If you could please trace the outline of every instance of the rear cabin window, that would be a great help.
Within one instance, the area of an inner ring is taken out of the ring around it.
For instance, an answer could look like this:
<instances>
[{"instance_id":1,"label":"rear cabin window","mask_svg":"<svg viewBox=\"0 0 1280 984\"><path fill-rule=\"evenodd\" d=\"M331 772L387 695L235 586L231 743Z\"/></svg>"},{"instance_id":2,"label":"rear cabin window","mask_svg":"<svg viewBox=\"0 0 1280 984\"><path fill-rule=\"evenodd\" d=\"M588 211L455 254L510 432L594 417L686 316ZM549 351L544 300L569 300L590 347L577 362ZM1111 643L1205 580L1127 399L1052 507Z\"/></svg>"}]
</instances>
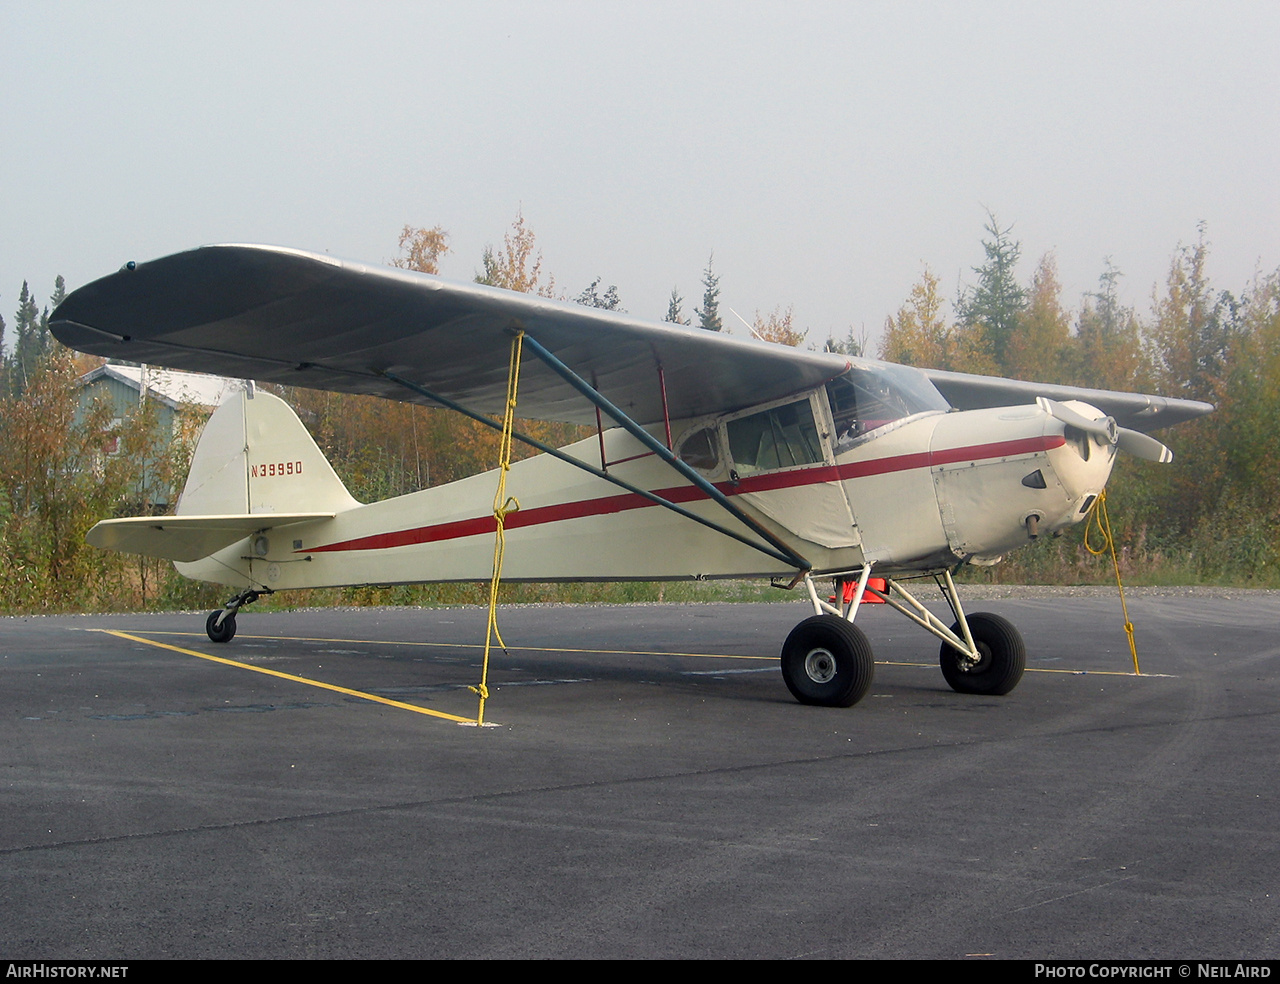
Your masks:
<instances>
[{"instance_id":1,"label":"rear cabin window","mask_svg":"<svg viewBox=\"0 0 1280 984\"><path fill-rule=\"evenodd\" d=\"M728 422L727 429L731 455L737 470L746 472L770 470L822 462L824 457L810 401L806 400L777 407Z\"/></svg>"},{"instance_id":2,"label":"rear cabin window","mask_svg":"<svg viewBox=\"0 0 1280 984\"><path fill-rule=\"evenodd\" d=\"M709 471L715 468L719 459L718 441L714 431L709 428L702 428L685 437L680 446L679 457L688 464L700 470Z\"/></svg>"}]
</instances>

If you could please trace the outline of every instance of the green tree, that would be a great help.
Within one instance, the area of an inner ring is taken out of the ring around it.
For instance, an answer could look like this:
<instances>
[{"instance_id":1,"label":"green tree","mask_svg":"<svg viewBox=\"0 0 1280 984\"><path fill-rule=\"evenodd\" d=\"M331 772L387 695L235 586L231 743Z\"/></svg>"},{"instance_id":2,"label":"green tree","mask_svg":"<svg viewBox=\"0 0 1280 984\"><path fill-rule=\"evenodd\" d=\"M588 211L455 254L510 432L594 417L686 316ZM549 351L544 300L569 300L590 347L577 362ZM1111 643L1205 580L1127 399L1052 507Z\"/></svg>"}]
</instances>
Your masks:
<instances>
[{"instance_id":1,"label":"green tree","mask_svg":"<svg viewBox=\"0 0 1280 984\"><path fill-rule=\"evenodd\" d=\"M1239 328L1229 346L1226 396L1218 410L1225 444L1228 450L1231 479L1236 485L1264 491L1265 511L1271 519L1273 529L1280 527L1280 487L1275 480L1280 471L1280 269L1263 279L1239 304Z\"/></svg>"},{"instance_id":2,"label":"green tree","mask_svg":"<svg viewBox=\"0 0 1280 984\"><path fill-rule=\"evenodd\" d=\"M33 346L37 353L35 358L42 359L53 350L56 344L49 329L49 314L51 309L55 309L66 297L65 279L60 275L56 275L55 280L54 290L50 297L50 305L44 308L41 313L38 328L35 334L36 340Z\"/></svg>"},{"instance_id":3,"label":"green tree","mask_svg":"<svg viewBox=\"0 0 1280 984\"><path fill-rule=\"evenodd\" d=\"M962 331L971 337L967 346L975 352L989 352L999 370L1006 371L1010 344L1019 328L1019 320L1027 302L1027 291L1017 282L1015 269L1020 257L1021 245L1010 237L1012 226L1001 228L996 216L989 212L986 230L990 238L981 240L986 258L982 265L973 269L978 276L977 283L963 290L956 306Z\"/></svg>"},{"instance_id":4,"label":"green tree","mask_svg":"<svg viewBox=\"0 0 1280 984\"><path fill-rule=\"evenodd\" d=\"M862 337L855 336L854 326L850 326L844 339L838 340L830 333L821 350L830 353L856 357L862 356L866 350L865 331Z\"/></svg>"},{"instance_id":5,"label":"green tree","mask_svg":"<svg viewBox=\"0 0 1280 984\"><path fill-rule=\"evenodd\" d=\"M1229 293L1216 294L1205 270L1208 252L1202 225L1196 245L1179 247L1172 260L1163 294L1153 295L1153 319L1145 330L1146 356L1150 363L1151 387L1163 395L1204 400L1226 409L1236 397L1231 388L1240 383L1239 375L1227 372L1229 353L1249 351L1241 344L1240 304ZM1203 549L1218 551L1236 536L1231 527L1249 519L1240 515L1241 503L1255 500L1231 481L1232 450L1228 447L1230 411L1192 420L1160 436L1175 454L1175 468L1132 468L1123 459L1116 469L1123 488L1130 489L1155 542L1163 548L1187 550L1200 529Z\"/></svg>"},{"instance_id":6,"label":"green tree","mask_svg":"<svg viewBox=\"0 0 1280 984\"><path fill-rule=\"evenodd\" d=\"M19 304L15 317L15 333L14 350L11 363L11 383L19 394L27 388L39 362L51 349L51 339L47 327L47 317L42 324L40 310L29 290L28 283L24 280L19 298Z\"/></svg>"},{"instance_id":7,"label":"green tree","mask_svg":"<svg viewBox=\"0 0 1280 984\"><path fill-rule=\"evenodd\" d=\"M703 278L704 292L702 308L695 311L699 321L699 327L704 329L718 332L722 330L723 326L719 313L719 276L713 273L713 265L714 253L711 253Z\"/></svg>"},{"instance_id":8,"label":"green tree","mask_svg":"<svg viewBox=\"0 0 1280 984\"><path fill-rule=\"evenodd\" d=\"M625 314L625 310L621 306L617 286L611 284L602 295L597 290L603 279L598 277L573 300L579 304Z\"/></svg>"},{"instance_id":9,"label":"green tree","mask_svg":"<svg viewBox=\"0 0 1280 984\"><path fill-rule=\"evenodd\" d=\"M668 306L668 310L664 320L673 323L683 325L689 325L690 321L683 317L682 307L684 299L680 294L677 287L673 286L670 297Z\"/></svg>"},{"instance_id":10,"label":"green tree","mask_svg":"<svg viewBox=\"0 0 1280 984\"><path fill-rule=\"evenodd\" d=\"M6 354L6 344L5 340L6 326L3 316L0 316L0 399L9 396L11 392L10 383L11 358Z\"/></svg>"},{"instance_id":11,"label":"green tree","mask_svg":"<svg viewBox=\"0 0 1280 984\"><path fill-rule=\"evenodd\" d=\"M1119 302L1118 282L1122 274L1107 257L1104 261L1105 269L1099 277L1098 290L1086 294L1076 323L1071 383L1102 389L1135 390L1147 387L1150 383L1143 354L1140 325L1134 311Z\"/></svg>"}]
</instances>

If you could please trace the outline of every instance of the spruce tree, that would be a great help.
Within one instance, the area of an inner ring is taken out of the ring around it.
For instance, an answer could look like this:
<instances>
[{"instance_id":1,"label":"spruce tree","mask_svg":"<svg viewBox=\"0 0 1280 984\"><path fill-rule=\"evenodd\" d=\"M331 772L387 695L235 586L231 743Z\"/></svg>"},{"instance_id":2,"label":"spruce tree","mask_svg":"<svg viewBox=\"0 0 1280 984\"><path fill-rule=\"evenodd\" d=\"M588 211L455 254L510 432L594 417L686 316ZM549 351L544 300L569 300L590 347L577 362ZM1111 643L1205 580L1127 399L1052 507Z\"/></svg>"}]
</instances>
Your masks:
<instances>
[{"instance_id":1,"label":"spruce tree","mask_svg":"<svg viewBox=\"0 0 1280 984\"><path fill-rule=\"evenodd\" d=\"M985 228L992 238L981 241L987 258L975 271L979 282L962 293L956 306L960 321L978 347L990 351L1000 371L1007 371L1009 343L1018 329L1019 318L1027 304L1027 291L1015 279L1015 268L1020 257L1021 244L1009 237L1012 226L1001 228L995 215L988 212L989 219Z\"/></svg>"},{"instance_id":2,"label":"spruce tree","mask_svg":"<svg viewBox=\"0 0 1280 984\"><path fill-rule=\"evenodd\" d=\"M6 325L4 319L0 315L0 399L4 399L12 395L10 386L11 374L11 359L5 355L5 339Z\"/></svg>"},{"instance_id":3,"label":"spruce tree","mask_svg":"<svg viewBox=\"0 0 1280 984\"><path fill-rule=\"evenodd\" d=\"M41 323L40 310L30 292L28 284L25 280L21 289L18 308L15 314L15 335L11 382L19 393L25 391L39 361L47 350L48 328Z\"/></svg>"},{"instance_id":4,"label":"spruce tree","mask_svg":"<svg viewBox=\"0 0 1280 984\"><path fill-rule=\"evenodd\" d=\"M701 309L696 310L700 328L718 332L722 330L723 324L718 312L719 302L719 277L713 273L713 266L714 253L709 256L708 264L703 277L704 290L703 305Z\"/></svg>"},{"instance_id":5,"label":"spruce tree","mask_svg":"<svg viewBox=\"0 0 1280 984\"><path fill-rule=\"evenodd\" d=\"M574 299L576 303L583 305L621 313L625 313L625 309L621 308L617 285L610 285L604 293L600 294L597 289L602 282L602 278L598 277Z\"/></svg>"},{"instance_id":6,"label":"spruce tree","mask_svg":"<svg viewBox=\"0 0 1280 984\"><path fill-rule=\"evenodd\" d=\"M669 301L668 310L664 320L673 323L683 325L690 325L689 320L684 318L682 311L683 298L680 294L677 287L673 286Z\"/></svg>"}]
</instances>

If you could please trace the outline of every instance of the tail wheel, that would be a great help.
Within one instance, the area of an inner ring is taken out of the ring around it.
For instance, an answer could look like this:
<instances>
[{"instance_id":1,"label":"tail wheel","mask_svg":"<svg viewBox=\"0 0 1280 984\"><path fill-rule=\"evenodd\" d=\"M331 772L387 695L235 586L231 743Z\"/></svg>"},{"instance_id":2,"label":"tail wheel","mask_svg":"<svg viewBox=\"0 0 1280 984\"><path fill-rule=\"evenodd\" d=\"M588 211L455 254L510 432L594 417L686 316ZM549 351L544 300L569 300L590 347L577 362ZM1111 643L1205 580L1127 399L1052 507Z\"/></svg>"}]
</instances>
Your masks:
<instances>
[{"instance_id":1,"label":"tail wheel","mask_svg":"<svg viewBox=\"0 0 1280 984\"><path fill-rule=\"evenodd\" d=\"M218 625L218 618L222 615L224 610L211 611L206 621L206 630L210 640L216 643L225 643L230 641L236 633L236 622L234 613L227 615Z\"/></svg>"},{"instance_id":2,"label":"tail wheel","mask_svg":"<svg viewBox=\"0 0 1280 984\"><path fill-rule=\"evenodd\" d=\"M962 693L993 695L1005 695L1017 686L1024 672L1026 660L1025 645L1020 633L1012 623L1000 616L989 613L975 613L967 617L969 628L980 657L976 664L947 643L941 647L940 662L944 677L953 690ZM963 639L963 629L958 621L951 629L958 636Z\"/></svg>"},{"instance_id":3,"label":"tail wheel","mask_svg":"<svg viewBox=\"0 0 1280 984\"><path fill-rule=\"evenodd\" d=\"M844 619L832 614L815 615L798 624L789 635L782 649L781 666L785 683L795 698L803 704L839 707L852 706L865 696L872 683L874 666L870 644L862 631Z\"/></svg>"}]
</instances>

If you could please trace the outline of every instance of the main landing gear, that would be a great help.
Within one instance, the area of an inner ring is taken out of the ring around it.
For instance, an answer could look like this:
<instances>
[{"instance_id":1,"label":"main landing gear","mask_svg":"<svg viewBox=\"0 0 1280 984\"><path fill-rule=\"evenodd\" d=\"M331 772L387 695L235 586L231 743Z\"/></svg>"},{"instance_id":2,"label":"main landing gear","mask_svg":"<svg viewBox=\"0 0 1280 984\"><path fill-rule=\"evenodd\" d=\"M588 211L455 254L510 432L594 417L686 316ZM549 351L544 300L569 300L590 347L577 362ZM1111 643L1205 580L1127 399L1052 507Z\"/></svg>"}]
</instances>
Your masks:
<instances>
[{"instance_id":1,"label":"main landing gear","mask_svg":"<svg viewBox=\"0 0 1280 984\"><path fill-rule=\"evenodd\" d=\"M975 613L967 618L969 633L978 652L976 660L945 641L941 647L940 662L943 675L949 685L959 693L994 695L1005 695L1014 689L1023 675L1026 658L1024 642L1019 632L1008 620L992 613ZM963 627L958 621L951 629L952 633L959 635Z\"/></svg>"},{"instance_id":2,"label":"main landing gear","mask_svg":"<svg viewBox=\"0 0 1280 984\"><path fill-rule=\"evenodd\" d=\"M1014 689L1023 675L1026 659L1025 646L1019 631L1007 620L990 612L965 615L949 570L935 576L956 618L949 628L897 582L887 578L884 591L869 587L870 566L862 568L852 600L838 607L820 598L809 574L803 578L816 614L797 625L787 638L781 653L781 669L787 687L800 703L838 707L850 707L864 697L872 684L874 666L870 643L853 621L863 599L868 591L941 640L940 664L944 678L957 693L1005 695Z\"/></svg>"},{"instance_id":3,"label":"main landing gear","mask_svg":"<svg viewBox=\"0 0 1280 984\"><path fill-rule=\"evenodd\" d=\"M227 643L236 635L236 613L243 606L257 600L261 595L274 593L269 589L258 590L247 589L228 601L223 608L210 612L206 620L206 631L210 640L216 643Z\"/></svg>"},{"instance_id":4,"label":"main landing gear","mask_svg":"<svg viewBox=\"0 0 1280 984\"><path fill-rule=\"evenodd\" d=\"M803 621L792 630L783 647L781 659L784 681L795 698L802 703L814 705L848 707L862 699L872 684L874 668L871 646L864 633L852 623L832 614L817 614Z\"/></svg>"}]
</instances>

